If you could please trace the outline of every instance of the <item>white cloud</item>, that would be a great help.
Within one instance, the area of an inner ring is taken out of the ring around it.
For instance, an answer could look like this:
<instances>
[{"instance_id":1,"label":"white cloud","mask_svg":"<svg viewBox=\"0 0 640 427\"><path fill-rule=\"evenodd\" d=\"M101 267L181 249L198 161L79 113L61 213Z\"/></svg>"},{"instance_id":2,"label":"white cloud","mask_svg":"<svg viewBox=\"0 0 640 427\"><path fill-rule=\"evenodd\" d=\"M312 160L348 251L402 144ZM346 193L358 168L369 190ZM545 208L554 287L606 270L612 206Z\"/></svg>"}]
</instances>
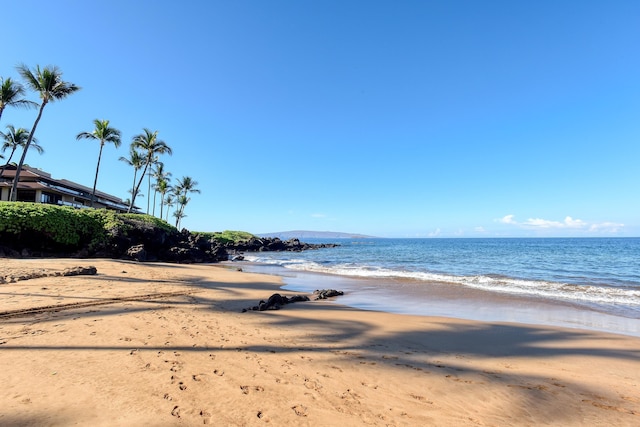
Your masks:
<instances>
[{"instance_id":1,"label":"white cloud","mask_svg":"<svg viewBox=\"0 0 640 427\"><path fill-rule=\"evenodd\" d=\"M563 222L548 220L537 218L531 218L524 222L522 225L535 228L570 228L575 229L587 227L587 223L579 219L574 219L568 215Z\"/></svg>"},{"instance_id":2,"label":"white cloud","mask_svg":"<svg viewBox=\"0 0 640 427\"><path fill-rule=\"evenodd\" d=\"M604 223L593 224L589 227L589 231L593 232L610 233L619 233L620 229L624 227L624 224L620 223L606 222L602 222Z\"/></svg>"},{"instance_id":3,"label":"white cloud","mask_svg":"<svg viewBox=\"0 0 640 427\"><path fill-rule=\"evenodd\" d=\"M502 218L496 220L496 221L507 224L515 224L517 223L513 220L514 216L515 215L509 214L511 215L507 215Z\"/></svg>"},{"instance_id":4,"label":"white cloud","mask_svg":"<svg viewBox=\"0 0 640 427\"><path fill-rule=\"evenodd\" d=\"M310 215L312 216L310 217L317 218L326 218L326 215L321 213L315 213Z\"/></svg>"},{"instance_id":5,"label":"white cloud","mask_svg":"<svg viewBox=\"0 0 640 427\"><path fill-rule=\"evenodd\" d=\"M441 234L441 230L442 229L438 228L432 232L428 233L428 236L431 237L436 237L440 235Z\"/></svg>"},{"instance_id":6,"label":"white cloud","mask_svg":"<svg viewBox=\"0 0 640 427\"><path fill-rule=\"evenodd\" d=\"M486 233L487 231L484 227L480 226L474 228L474 231L480 233Z\"/></svg>"},{"instance_id":7,"label":"white cloud","mask_svg":"<svg viewBox=\"0 0 640 427\"><path fill-rule=\"evenodd\" d=\"M514 215L507 215L502 218L495 220L498 222L517 226L522 228L535 229L563 229L586 230L590 232L613 233L618 233L624 224L610 222L596 223L590 224L587 222L580 219L575 219L567 215L563 221L550 220L539 218L530 218L523 222L516 221Z\"/></svg>"}]
</instances>

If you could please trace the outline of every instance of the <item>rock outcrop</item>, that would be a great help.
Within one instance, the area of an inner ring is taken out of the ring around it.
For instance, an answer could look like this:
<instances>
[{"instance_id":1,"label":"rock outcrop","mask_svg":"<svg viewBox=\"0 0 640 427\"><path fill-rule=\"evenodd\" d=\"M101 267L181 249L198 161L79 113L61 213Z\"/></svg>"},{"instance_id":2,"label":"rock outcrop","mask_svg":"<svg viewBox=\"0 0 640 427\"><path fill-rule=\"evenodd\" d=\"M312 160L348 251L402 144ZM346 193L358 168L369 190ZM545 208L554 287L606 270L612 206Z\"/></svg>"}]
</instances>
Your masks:
<instances>
[{"instance_id":1,"label":"rock outcrop","mask_svg":"<svg viewBox=\"0 0 640 427\"><path fill-rule=\"evenodd\" d=\"M230 243L226 248L241 252L281 251L291 251L298 252L312 249L331 248L338 246L338 244L328 243L314 244L301 242L299 239L291 239L283 241L277 237L273 238L262 238L254 237L250 239L239 243Z\"/></svg>"}]
</instances>

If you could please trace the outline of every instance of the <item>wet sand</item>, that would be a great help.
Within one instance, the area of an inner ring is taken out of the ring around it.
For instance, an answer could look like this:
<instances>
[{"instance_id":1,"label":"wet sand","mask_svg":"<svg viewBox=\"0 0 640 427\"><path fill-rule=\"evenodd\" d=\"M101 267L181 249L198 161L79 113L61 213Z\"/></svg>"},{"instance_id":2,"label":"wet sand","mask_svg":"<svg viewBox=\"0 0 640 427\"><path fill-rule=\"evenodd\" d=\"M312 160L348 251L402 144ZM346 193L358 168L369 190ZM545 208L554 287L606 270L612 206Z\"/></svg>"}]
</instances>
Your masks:
<instances>
[{"instance_id":1,"label":"wet sand","mask_svg":"<svg viewBox=\"0 0 640 427\"><path fill-rule=\"evenodd\" d=\"M600 308L573 301L559 300L533 296L504 293L471 288L460 284L440 282L427 282L407 279L389 278L361 278L294 270L272 265L240 262L228 262L228 266L240 266L247 271L281 276L285 284L283 288L295 291L312 292L319 283L347 291L346 295L339 300L340 304L362 309L414 315L448 317L487 322L512 322L539 325L575 328L630 335L640 337L640 319L637 311L625 316L617 306L615 313L610 312L612 307Z\"/></svg>"},{"instance_id":2,"label":"wet sand","mask_svg":"<svg viewBox=\"0 0 640 427\"><path fill-rule=\"evenodd\" d=\"M105 260L1 260L0 277L19 276L21 272L38 271L53 272L69 267L96 265L97 276L45 277L0 284L0 361L4 379L0 394L0 425L253 425L333 426L338 425L570 425L634 426L640 424L640 338L578 329L395 314L360 310L327 301L299 302L277 311L240 312L276 292L292 297L296 292L281 290L278 277L234 271L223 266L150 264Z\"/></svg>"}]
</instances>

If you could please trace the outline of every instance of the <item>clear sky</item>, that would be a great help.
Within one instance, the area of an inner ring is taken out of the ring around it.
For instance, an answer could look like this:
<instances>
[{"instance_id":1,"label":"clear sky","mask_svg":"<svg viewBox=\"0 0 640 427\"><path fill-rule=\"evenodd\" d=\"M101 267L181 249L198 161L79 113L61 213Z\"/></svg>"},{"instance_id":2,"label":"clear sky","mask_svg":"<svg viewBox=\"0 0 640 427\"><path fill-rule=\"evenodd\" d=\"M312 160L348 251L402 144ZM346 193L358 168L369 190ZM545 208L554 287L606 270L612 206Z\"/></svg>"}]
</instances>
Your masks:
<instances>
[{"instance_id":1,"label":"clear sky","mask_svg":"<svg viewBox=\"0 0 640 427\"><path fill-rule=\"evenodd\" d=\"M161 158L175 179L187 175L196 180L202 193L193 195L181 225L193 231L243 230L258 233L299 229L340 231L387 237L602 236L640 236L640 1L479 1L207 0L199 1L62 0L56 1L2 1L3 27L0 76L19 78L15 65L58 65L67 80L83 88L67 99L47 105L36 133L46 153L29 152L26 162L53 175L92 186L99 144L74 138L79 132L92 130L94 118L107 119L123 133L122 147L106 146L97 188L126 199L133 179L133 169L116 159L127 154L131 138L147 126L173 149L174 155ZM6 109L0 122L30 129L37 110ZM136 201L146 209L146 197Z\"/></svg>"}]
</instances>

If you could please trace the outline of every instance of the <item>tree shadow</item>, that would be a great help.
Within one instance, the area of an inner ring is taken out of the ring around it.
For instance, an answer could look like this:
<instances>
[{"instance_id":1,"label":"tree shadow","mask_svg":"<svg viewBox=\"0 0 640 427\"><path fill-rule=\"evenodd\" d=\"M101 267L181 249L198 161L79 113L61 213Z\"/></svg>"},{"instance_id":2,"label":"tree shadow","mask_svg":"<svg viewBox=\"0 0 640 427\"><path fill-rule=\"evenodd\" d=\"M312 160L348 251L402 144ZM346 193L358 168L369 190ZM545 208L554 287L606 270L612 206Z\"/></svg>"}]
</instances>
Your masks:
<instances>
[{"instance_id":1,"label":"tree shadow","mask_svg":"<svg viewBox=\"0 0 640 427\"><path fill-rule=\"evenodd\" d=\"M179 305L235 317L239 321L245 316L256 324L290 333L295 338L288 342L265 341L256 337L247 343L228 346L216 345L201 345L195 337L193 345L168 345L139 347L140 351L188 352L246 352L263 354L308 352L323 353L326 361L349 361L355 366L365 362L389 371L409 370L417 375L435 375L455 381L465 380L481 388L479 379L509 388L516 401L525 402L534 410L547 413L552 422L559 423L568 416L562 407L563 401L553 399L553 387L560 387L549 378L529 372L488 371L466 363L470 359L506 359L535 358L543 362L557 357L574 356L595 357L608 360L640 361L640 348L627 348L598 345L599 340L616 341L616 335L604 335L587 331L500 323L447 321L446 319L424 318L424 322L414 322L412 329L402 328L396 331L384 328L372 320L373 313L325 302L303 302L287 305L280 311L272 311L240 313L241 309L255 305L258 301L247 299L246 290L264 292L264 299L274 292L290 295L299 292L282 292L274 283L264 282L234 283L212 280L205 276L190 276L184 283L193 293L164 300L141 300L131 307L102 306L80 312L57 312L56 317L110 316L166 309ZM31 345L9 345L0 343L1 351L131 351L136 345L55 345L51 346ZM581 384L568 382L561 387L569 387L575 395L594 396L597 392ZM140 282L148 283L149 279L103 276L99 280L124 280L134 284ZM206 290L217 293L207 295ZM208 335L209 342L216 339ZM174 285L176 280L166 280Z\"/></svg>"}]
</instances>

